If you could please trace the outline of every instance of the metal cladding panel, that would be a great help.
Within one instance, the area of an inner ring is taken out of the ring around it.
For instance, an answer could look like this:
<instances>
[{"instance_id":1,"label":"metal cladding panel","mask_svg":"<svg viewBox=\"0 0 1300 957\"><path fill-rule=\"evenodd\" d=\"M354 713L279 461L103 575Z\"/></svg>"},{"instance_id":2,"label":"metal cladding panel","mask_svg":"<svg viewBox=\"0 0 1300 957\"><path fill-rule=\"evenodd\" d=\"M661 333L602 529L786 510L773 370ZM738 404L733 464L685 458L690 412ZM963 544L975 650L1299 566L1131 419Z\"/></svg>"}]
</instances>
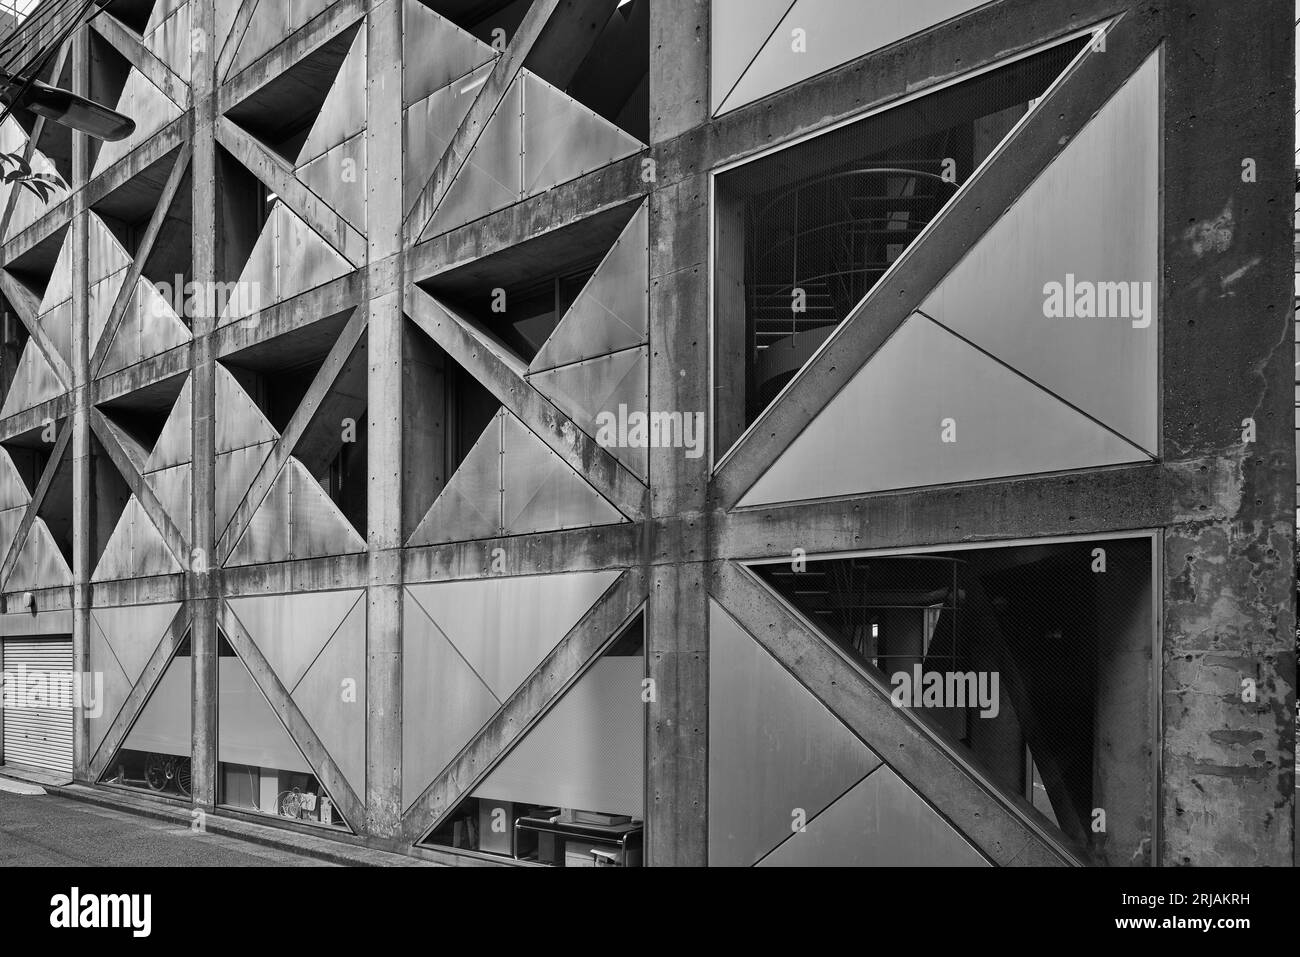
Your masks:
<instances>
[{"instance_id":1,"label":"metal cladding panel","mask_svg":"<svg viewBox=\"0 0 1300 957\"><path fill-rule=\"evenodd\" d=\"M0 556L6 556L12 546L26 511L26 506L0 510Z\"/></svg>"},{"instance_id":2,"label":"metal cladding panel","mask_svg":"<svg viewBox=\"0 0 1300 957\"><path fill-rule=\"evenodd\" d=\"M92 582L106 581L177 573L183 570L137 499L133 494L122 513L100 557L91 578Z\"/></svg>"},{"instance_id":3,"label":"metal cladding panel","mask_svg":"<svg viewBox=\"0 0 1300 957\"><path fill-rule=\"evenodd\" d=\"M253 401L230 372L218 363L216 377L216 451L218 455L247 447L274 441L280 437Z\"/></svg>"},{"instance_id":4,"label":"metal cladding panel","mask_svg":"<svg viewBox=\"0 0 1300 957\"><path fill-rule=\"evenodd\" d=\"M404 0L403 13L404 86L403 105L409 106L471 73L484 64L492 62L498 54L493 48L438 14L417 0Z\"/></svg>"},{"instance_id":5,"label":"metal cladding panel","mask_svg":"<svg viewBox=\"0 0 1300 957\"><path fill-rule=\"evenodd\" d=\"M111 165L124 157L158 131L181 115L181 109L140 72L132 67L116 106L115 110L136 120L136 129L130 136L118 141L103 143L97 156L92 177L97 176Z\"/></svg>"},{"instance_id":6,"label":"metal cladding panel","mask_svg":"<svg viewBox=\"0 0 1300 957\"><path fill-rule=\"evenodd\" d=\"M323 155L365 129L367 110L366 98L367 80L366 55L367 31L363 23L355 36L296 160L297 166Z\"/></svg>"},{"instance_id":7,"label":"metal cladding panel","mask_svg":"<svg viewBox=\"0 0 1300 957\"><path fill-rule=\"evenodd\" d=\"M273 442L265 442L217 455L215 461L216 513L216 527L219 532L224 532L239 505L245 497L257 473L273 447Z\"/></svg>"},{"instance_id":8,"label":"metal cladding panel","mask_svg":"<svg viewBox=\"0 0 1300 957\"><path fill-rule=\"evenodd\" d=\"M352 265L298 216L280 202L268 223L276 227L276 281L274 301L284 301L352 272Z\"/></svg>"},{"instance_id":9,"label":"metal cladding panel","mask_svg":"<svg viewBox=\"0 0 1300 957\"><path fill-rule=\"evenodd\" d=\"M180 10L188 8L188 0L155 0L144 30L146 36L153 32L167 20ZM218 3L217 7L228 6L233 6L237 8L238 4L228 4Z\"/></svg>"},{"instance_id":10,"label":"metal cladding panel","mask_svg":"<svg viewBox=\"0 0 1300 957\"><path fill-rule=\"evenodd\" d=\"M529 375L529 382L563 411L585 432L595 438L632 470L645 477L648 471L648 446L643 442L635 447L617 436L617 422L629 421L624 413L638 413L643 416L648 412L648 346L628 350ZM614 441L610 441L610 428L600 428L602 414L614 417ZM681 422L674 420L674 432L681 433ZM692 429L692 440L697 430L702 443L702 430Z\"/></svg>"},{"instance_id":11,"label":"metal cladding panel","mask_svg":"<svg viewBox=\"0 0 1300 957\"><path fill-rule=\"evenodd\" d=\"M0 446L0 510L23 507L30 503L31 497L26 484L23 480L8 451Z\"/></svg>"},{"instance_id":12,"label":"metal cladding panel","mask_svg":"<svg viewBox=\"0 0 1300 957\"><path fill-rule=\"evenodd\" d=\"M149 279L140 276L122 321L112 341L99 375L123 369L156 355L185 344L191 340L190 332Z\"/></svg>"},{"instance_id":13,"label":"metal cladding panel","mask_svg":"<svg viewBox=\"0 0 1300 957\"><path fill-rule=\"evenodd\" d=\"M357 794L365 794L366 770L366 602L358 601L297 685L291 689L291 697Z\"/></svg>"},{"instance_id":14,"label":"metal cladding panel","mask_svg":"<svg viewBox=\"0 0 1300 957\"><path fill-rule=\"evenodd\" d=\"M1007 476L1044 473L1145 461L1142 451L921 315L912 315L814 419L739 502L742 507L886 490L920 487Z\"/></svg>"},{"instance_id":15,"label":"metal cladding panel","mask_svg":"<svg viewBox=\"0 0 1300 957\"><path fill-rule=\"evenodd\" d=\"M90 336L89 350L92 355L100 340L122 285L126 278L128 270L123 268L89 287L89 314Z\"/></svg>"},{"instance_id":16,"label":"metal cladding panel","mask_svg":"<svg viewBox=\"0 0 1300 957\"><path fill-rule=\"evenodd\" d=\"M1156 315L1160 238L1160 66L1157 52L1141 67L964 258L921 306L923 311L1153 454L1157 447L1159 322ZM1111 318L1048 318L1048 285L1055 282L1073 307L1087 300L1106 299ZM1134 291L1145 298L1146 317L1136 317Z\"/></svg>"},{"instance_id":17,"label":"metal cladding panel","mask_svg":"<svg viewBox=\"0 0 1300 957\"><path fill-rule=\"evenodd\" d=\"M292 507L291 479L289 469L283 468L233 549L227 561L227 565L243 565L285 561L290 559L290 514Z\"/></svg>"},{"instance_id":18,"label":"metal cladding panel","mask_svg":"<svg viewBox=\"0 0 1300 957\"><path fill-rule=\"evenodd\" d=\"M94 212L88 212L88 282L92 284L99 282L129 267L132 261L130 256L117 238Z\"/></svg>"},{"instance_id":19,"label":"metal cladding panel","mask_svg":"<svg viewBox=\"0 0 1300 957\"><path fill-rule=\"evenodd\" d=\"M245 317L278 301L278 273L277 266L279 222L285 206L277 200L268 216L241 271L237 288L248 291L244 294L228 296L221 318L222 323Z\"/></svg>"},{"instance_id":20,"label":"metal cladding panel","mask_svg":"<svg viewBox=\"0 0 1300 957\"><path fill-rule=\"evenodd\" d=\"M216 34L213 49L219 54L229 37L232 26L240 5L235 3L216 3Z\"/></svg>"},{"instance_id":21,"label":"metal cladding panel","mask_svg":"<svg viewBox=\"0 0 1300 957\"><path fill-rule=\"evenodd\" d=\"M144 44L178 76L188 81L190 77L191 65L191 56L190 14L188 5L183 5L143 36Z\"/></svg>"},{"instance_id":22,"label":"metal cladding panel","mask_svg":"<svg viewBox=\"0 0 1300 957\"><path fill-rule=\"evenodd\" d=\"M456 581L408 586L408 591L498 699L504 701L555 647L620 575L616 569L591 572Z\"/></svg>"},{"instance_id":23,"label":"metal cladding panel","mask_svg":"<svg viewBox=\"0 0 1300 957\"><path fill-rule=\"evenodd\" d=\"M893 43L982 5L988 0L908 0L904 3L876 2L865 12L861 0L797 0L759 49L751 50L752 60L721 104L714 98L715 114L734 109Z\"/></svg>"},{"instance_id":24,"label":"metal cladding panel","mask_svg":"<svg viewBox=\"0 0 1300 957\"><path fill-rule=\"evenodd\" d=\"M46 313L55 306L69 300L72 294L72 251L73 231L67 228L51 274L37 309L38 315ZM92 229L91 234L93 240L96 232Z\"/></svg>"},{"instance_id":25,"label":"metal cladding panel","mask_svg":"<svg viewBox=\"0 0 1300 957\"><path fill-rule=\"evenodd\" d=\"M648 288L648 205L643 203L529 366L530 372L537 372L642 345L647 341Z\"/></svg>"},{"instance_id":26,"label":"metal cladding panel","mask_svg":"<svg viewBox=\"0 0 1300 957\"><path fill-rule=\"evenodd\" d=\"M473 794L479 798L625 814L637 819L644 818L644 705L641 698L645 667L642 656L606 657L598 660L487 777Z\"/></svg>"},{"instance_id":27,"label":"metal cladding panel","mask_svg":"<svg viewBox=\"0 0 1300 957\"><path fill-rule=\"evenodd\" d=\"M219 659L218 676L218 762L309 773L314 773L310 766L242 662L238 657L223 656Z\"/></svg>"},{"instance_id":28,"label":"metal cladding panel","mask_svg":"<svg viewBox=\"0 0 1300 957\"><path fill-rule=\"evenodd\" d=\"M144 468L145 473L189 463L192 457L192 431L191 418L192 412L191 379L187 377L175 401L162 430L151 451Z\"/></svg>"},{"instance_id":29,"label":"metal cladding panel","mask_svg":"<svg viewBox=\"0 0 1300 957\"><path fill-rule=\"evenodd\" d=\"M191 508L191 467L187 464L159 470L146 474L145 478L164 510L185 539L190 540Z\"/></svg>"},{"instance_id":30,"label":"metal cladding panel","mask_svg":"<svg viewBox=\"0 0 1300 957\"><path fill-rule=\"evenodd\" d=\"M290 545L292 559L311 558L366 551L365 541L306 468L296 458L290 458L286 470L290 470L293 477Z\"/></svg>"},{"instance_id":31,"label":"metal cladding panel","mask_svg":"<svg viewBox=\"0 0 1300 957\"><path fill-rule=\"evenodd\" d=\"M291 3L284 0L254 0L256 6L240 42L227 76L232 76L252 63L289 35L292 12Z\"/></svg>"},{"instance_id":32,"label":"metal cladding panel","mask_svg":"<svg viewBox=\"0 0 1300 957\"><path fill-rule=\"evenodd\" d=\"M930 867L974 867L990 865L972 845L891 770L883 765L815 818L810 818L804 832L790 834L783 844L762 861L760 866L793 866L870 867L893 866Z\"/></svg>"},{"instance_id":33,"label":"metal cladding panel","mask_svg":"<svg viewBox=\"0 0 1300 957\"><path fill-rule=\"evenodd\" d=\"M717 112L724 100L793 5L795 0L712 0L710 18L710 60L711 102L713 110Z\"/></svg>"},{"instance_id":34,"label":"metal cladding panel","mask_svg":"<svg viewBox=\"0 0 1300 957\"><path fill-rule=\"evenodd\" d=\"M491 71L493 64L489 62L476 69L472 73L437 90L411 105L404 113L406 144L403 163L405 208L409 210L432 175L448 146L454 133L468 112L483 82Z\"/></svg>"},{"instance_id":35,"label":"metal cladding panel","mask_svg":"<svg viewBox=\"0 0 1300 957\"><path fill-rule=\"evenodd\" d=\"M330 6L335 0L290 0L291 7L290 24L292 29L298 29L306 24Z\"/></svg>"},{"instance_id":36,"label":"metal cladding panel","mask_svg":"<svg viewBox=\"0 0 1300 957\"><path fill-rule=\"evenodd\" d=\"M502 455L502 517L504 534L513 535L570 528L619 523L626 519L576 472L515 417L508 414L503 418Z\"/></svg>"},{"instance_id":37,"label":"metal cladding panel","mask_svg":"<svg viewBox=\"0 0 1300 957\"><path fill-rule=\"evenodd\" d=\"M790 834L796 808L810 820L881 763L878 757L728 615L722 607L711 599L709 634L709 863L714 866L752 866Z\"/></svg>"},{"instance_id":38,"label":"metal cladding panel","mask_svg":"<svg viewBox=\"0 0 1300 957\"><path fill-rule=\"evenodd\" d=\"M409 807L436 776L498 709L499 701L449 642L411 595L409 587L404 595L402 685L403 762L402 769L402 806Z\"/></svg>"},{"instance_id":39,"label":"metal cladding panel","mask_svg":"<svg viewBox=\"0 0 1300 957\"><path fill-rule=\"evenodd\" d=\"M55 349L67 364L72 364L72 325L73 303L69 298L52 308L38 319L39 325L49 338Z\"/></svg>"},{"instance_id":40,"label":"metal cladding panel","mask_svg":"<svg viewBox=\"0 0 1300 957\"><path fill-rule=\"evenodd\" d=\"M13 571L3 585L6 591L15 591L72 585L72 574L67 562L57 546L43 519L37 517L31 525Z\"/></svg>"},{"instance_id":41,"label":"metal cladding panel","mask_svg":"<svg viewBox=\"0 0 1300 957\"><path fill-rule=\"evenodd\" d=\"M140 605L95 607L91 611L91 617L107 642L131 687L137 682L150 658L165 634L180 607L180 602Z\"/></svg>"},{"instance_id":42,"label":"metal cladding panel","mask_svg":"<svg viewBox=\"0 0 1300 957\"><path fill-rule=\"evenodd\" d=\"M498 537L501 532L501 433L504 410L498 410L451 477L407 542L411 546Z\"/></svg>"},{"instance_id":43,"label":"metal cladding panel","mask_svg":"<svg viewBox=\"0 0 1300 957\"><path fill-rule=\"evenodd\" d=\"M525 196L536 194L644 149L643 143L526 69L521 71L524 82L523 113L523 188Z\"/></svg>"},{"instance_id":44,"label":"metal cladding panel","mask_svg":"<svg viewBox=\"0 0 1300 957\"><path fill-rule=\"evenodd\" d=\"M297 175L315 194L327 202L357 230L363 232L366 227L366 202L367 186L366 163L366 137L358 134L297 169Z\"/></svg>"},{"instance_id":45,"label":"metal cladding panel","mask_svg":"<svg viewBox=\"0 0 1300 957\"><path fill-rule=\"evenodd\" d=\"M521 199L522 151L521 118L523 98L521 77L515 77L497 109L490 118L439 205L421 239L447 231L513 204Z\"/></svg>"},{"instance_id":46,"label":"metal cladding panel","mask_svg":"<svg viewBox=\"0 0 1300 957\"><path fill-rule=\"evenodd\" d=\"M192 659L188 656L176 656L169 664L156 685L122 745L121 750L158 753L188 757L191 752L191 711ZM110 766L105 776L111 775L114 769Z\"/></svg>"},{"instance_id":47,"label":"metal cladding panel","mask_svg":"<svg viewBox=\"0 0 1300 957\"><path fill-rule=\"evenodd\" d=\"M120 711L135 682L125 674L119 662L98 625L93 622L87 632L88 642L88 670L103 684L98 690L96 706L85 710L89 726L89 753L93 755Z\"/></svg>"},{"instance_id":48,"label":"metal cladding panel","mask_svg":"<svg viewBox=\"0 0 1300 957\"><path fill-rule=\"evenodd\" d=\"M357 590L323 592L304 592L282 595L230 598L226 602L286 688L292 691L365 592Z\"/></svg>"},{"instance_id":49,"label":"metal cladding panel","mask_svg":"<svg viewBox=\"0 0 1300 957\"><path fill-rule=\"evenodd\" d=\"M0 412L0 418L4 418L38 405L62 394L65 389L46 359L35 339L28 338Z\"/></svg>"}]
</instances>

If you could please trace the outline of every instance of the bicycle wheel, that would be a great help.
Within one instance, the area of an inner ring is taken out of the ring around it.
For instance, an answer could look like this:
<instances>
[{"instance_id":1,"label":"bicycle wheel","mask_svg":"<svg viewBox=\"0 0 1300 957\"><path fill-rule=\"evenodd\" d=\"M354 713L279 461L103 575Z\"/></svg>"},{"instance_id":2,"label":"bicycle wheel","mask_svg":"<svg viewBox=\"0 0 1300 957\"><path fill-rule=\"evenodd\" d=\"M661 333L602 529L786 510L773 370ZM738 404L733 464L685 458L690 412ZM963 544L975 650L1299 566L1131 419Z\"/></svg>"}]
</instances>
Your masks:
<instances>
[{"instance_id":1,"label":"bicycle wheel","mask_svg":"<svg viewBox=\"0 0 1300 957\"><path fill-rule=\"evenodd\" d=\"M166 756L150 752L145 758L144 774L146 783L151 790L162 791L166 789L169 776L167 766L169 760Z\"/></svg>"},{"instance_id":2,"label":"bicycle wheel","mask_svg":"<svg viewBox=\"0 0 1300 957\"><path fill-rule=\"evenodd\" d=\"M294 791L287 791L280 794L278 800L278 806L280 815L291 818L296 818L300 817L301 809L301 804L298 792Z\"/></svg>"},{"instance_id":3,"label":"bicycle wheel","mask_svg":"<svg viewBox=\"0 0 1300 957\"><path fill-rule=\"evenodd\" d=\"M175 781L178 791L183 795L187 797L191 795L191 760L188 758L178 758L175 765Z\"/></svg>"}]
</instances>

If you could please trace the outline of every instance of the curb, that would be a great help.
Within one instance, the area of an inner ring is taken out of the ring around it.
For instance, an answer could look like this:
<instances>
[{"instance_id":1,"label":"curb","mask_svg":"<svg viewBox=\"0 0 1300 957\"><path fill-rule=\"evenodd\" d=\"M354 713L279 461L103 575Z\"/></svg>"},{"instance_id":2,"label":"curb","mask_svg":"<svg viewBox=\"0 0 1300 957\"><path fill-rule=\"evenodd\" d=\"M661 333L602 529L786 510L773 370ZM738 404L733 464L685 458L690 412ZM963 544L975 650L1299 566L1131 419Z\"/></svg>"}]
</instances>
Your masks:
<instances>
[{"instance_id":1,"label":"curb","mask_svg":"<svg viewBox=\"0 0 1300 957\"><path fill-rule=\"evenodd\" d=\"M46 789L38 785L24 781L4 777L0 777L0 792L18 795L28 796L43 795L47 793Z\"/></svg>"}]
</instances>

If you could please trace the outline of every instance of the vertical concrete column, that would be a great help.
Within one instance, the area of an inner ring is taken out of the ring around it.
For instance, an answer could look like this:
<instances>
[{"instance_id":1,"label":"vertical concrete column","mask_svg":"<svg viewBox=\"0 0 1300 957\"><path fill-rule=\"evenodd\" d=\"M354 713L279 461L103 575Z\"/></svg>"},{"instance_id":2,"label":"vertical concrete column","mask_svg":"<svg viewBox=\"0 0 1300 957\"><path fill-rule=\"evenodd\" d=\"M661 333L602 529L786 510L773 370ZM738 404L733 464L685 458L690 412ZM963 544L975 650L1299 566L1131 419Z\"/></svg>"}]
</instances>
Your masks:
<instances>
[{"instance_id":1,"label":"vertical concrete column","mask_svg":"<svg viewBox=\"0 0 1300 957\"><path fill-rule=\"evenodd\" d=\"M1204 494L1171 502L1177 518L1164 539L1163 714L1161 862L1168 865L1291 865L1293 847L1295 654L1294 615L1295 459L1292 386L1293 320L1292 202L1294 190L1294 12L1290 4L1258 4L1249 14L1210 0L1165 5L1164 124L1163 456L1172 468L1210 475Z\"/></svg>"},{"instance_id":2,"label":"vertical concrete column","mask_svg":"<svg viewBox=\"0 0 1300 957\"><path fill-rule=\"evenodd\" d=\"M374 839L395 839L400 831L402 730L401 637L402 591L402 233L402 21L400 0L369 0L367 22L367 227L368 251L363 308L368 309L368 421L369 461L368 530L369 567L367 661L367 741L366 830Z\"/></svg>"},{"instance_id":3,"label":"vertical concrete column","mask_svg":"<svg viewBox=\"0 0 1300 957\"><path fill-rule=\"evenodd\" d=\"M654 680L654 698L648 705L647 795L647 864L703 867L707 862L707 780L708 604L706 584L708 455L689 459L682 448L650 449L651 527L676 527L670 545L651 542L646 630L649 675ZM651 8L650 120L654 180L650 200L650 410L702 415L709 429L708 256L708 179L695 171L671 182L680 167L674 152L674 138L708 120L708 3L703 0L665 0Z\"/></svg>"},{"instance_id":4,"label":"vertical concrete column","mask_svg":"<svg viewBox=\"0 0 1300 957\"><path fill-rule=\"evenodd\" d=\"M70 425L73 431L69 453L72 457L73 477L73 669L76 674L87 674L89 669L88 639L90 618L91 534L91 500L89 400L88 383L88 226L85 191L75 188L85 183L89 172L88 137L75 131L72 135L72 211L73 246L72 347L73 401ZM74 34L71 50L73 90L85 96L88 90L89 44L88 27L83 27ZM86 781L89 761L89 721L85 711L78 709L74 729L74 779Z\"/></svg>"},{"instance_id":5,"label":"vertical concrete column","mask_svg":"<svg viewBox=\"0 0 1300 957\"><path fill-rule=\"evenodd\" d=\"M187 567L186 583L192 617L191 642L193 669L192 696L192 791L194 804L211 808L217 797L217 672L220 577L216 568L215 497L215 346L213 335L218 316L207 314L212 296L195 297L206 302L191 319L194 344L192 382L192 553ZM202 289L211 289L217 278L217 202L215 125L217 110L215 0L192 0L191 28L205 42L192 44L191 69L191 100L193 112L192 210L193 281Z\"/></svg>"}]
</instances>

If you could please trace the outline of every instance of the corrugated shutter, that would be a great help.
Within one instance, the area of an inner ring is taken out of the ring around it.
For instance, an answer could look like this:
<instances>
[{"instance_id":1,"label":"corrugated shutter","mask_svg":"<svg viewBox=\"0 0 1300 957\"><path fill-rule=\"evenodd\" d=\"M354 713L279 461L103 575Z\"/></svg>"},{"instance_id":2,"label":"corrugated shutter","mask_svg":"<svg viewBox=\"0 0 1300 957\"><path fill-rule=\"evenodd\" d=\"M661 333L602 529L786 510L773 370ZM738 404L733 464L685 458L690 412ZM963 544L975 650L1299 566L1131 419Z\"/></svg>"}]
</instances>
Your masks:
<instances>
[{"instance_id":1,"label":"corrugated shutter","mask_svg":"<svg viewBox=\"0 0 1300 957\"><path fill-rule=\"evenodd\" d=\"M74 711L67 707L45 708L5 708L3 719L3 763L39 768L59 773L72 774L73 764ZM12 677L24 665L27 671L71 671L74 663L71 637L7 639L3 641L2 669Z\"/></svg>"}]
</instances>

